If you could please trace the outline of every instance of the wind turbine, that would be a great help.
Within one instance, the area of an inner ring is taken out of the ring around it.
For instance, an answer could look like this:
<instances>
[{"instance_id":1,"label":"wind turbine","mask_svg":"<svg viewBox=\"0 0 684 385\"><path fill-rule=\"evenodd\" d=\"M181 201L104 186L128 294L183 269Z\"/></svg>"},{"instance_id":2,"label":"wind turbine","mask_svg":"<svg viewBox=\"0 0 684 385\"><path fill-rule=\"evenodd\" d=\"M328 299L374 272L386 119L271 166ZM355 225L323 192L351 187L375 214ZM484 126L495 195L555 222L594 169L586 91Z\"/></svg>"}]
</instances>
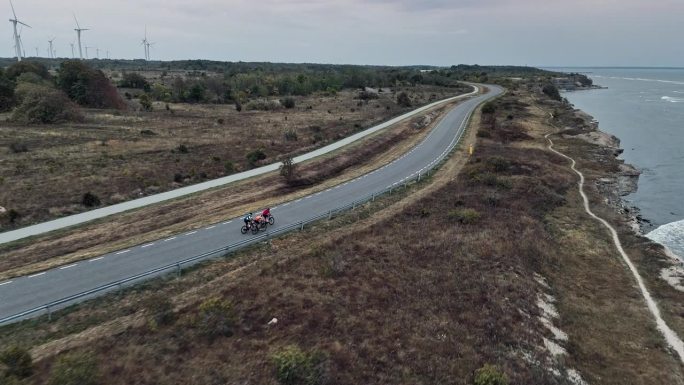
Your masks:
<instances>
[{"instance_id":1,"label":"wind turbine","mask_svg":"<svg viewBox=\"0 0 684 385\"><path fill-rule=\"evenodd\" d=\"M144 54L145 60L149 60L149 46L148 44L149 42L147 38L147 34L146 25L145 28L145 33L144 38L141 43L141 44L144 48Z\"/></svg>"},{"instance_id":2,"label":"wind turbine","mask_svg":"<svg viewBox=\"0 0 684 385\"><path fill-rule=\"evenodd\" d=\"M15 46L16 57L19 62L22 58L22 48L20 35L17 30L17 23L27 27L32 28L30 26L18 20L14 9L11 0L10 2L13 13L14 18L8 20L13 23Z\"/></svg>"},{"instance_id":3,"label":"wind turbine","mask_svg":"<svg viewBox=\"0 0 684 385\"><path fill-rule=\"evenodd\" d=\"M147 58L145 58L149 61L151 56L150 53L150 47L154 45L156 43L152 42L146 42L146 48Z\"/></svg>"},{"instance_id":4,"label":"wind turbine","mask_svg":"<svg viewBox=\"0 0 684 385\"><path fill-rule=\"evenodd\" d=\"M95 49L96 51L96 58L99 59L99 53L100 49L96 47Z\"/></svg>"},{"instance_id":5,"label":"wind turbine","mask_svg":"<svg viewBox=\"0 0 684 385\"><path fill-rule=\"evenodd\" d=\"M71 47L72 57L73 58L75 58L75 53L74 48L75 42L70 42L72 43L69 43Z\"/></svg>"},{"instance_id":6,"label":"wind turbine","mask_svg":"<svg viewBox=\"0 0 684 385\"><path fill-rule=\"evenodd\" d=\"M39 47L35 47L36 53L36 57L39 57Z\"/></svg>"},{"instance_id":7,"label":"wind turbine","mask_svg":"<svg viewBox=\"0 0 684 385\"><path fill-rule=\"evenodd\" d=\"M53 48L53 42L56 38L57 37L53 37L53 38L48 40L49 45L48 48L48 57L53 58L55 57L55 51Z\"/></svg>"},{"instance_id":8,"label":"wind turbine","mask_svg":"<svg viewBox=\"0 0 684 385\"><path fill-rule=\"evenodd\" d=\"M81 31L85 31L90 29L80 28L80 25L79 25L76 17L74 13L74 17L77 27L75 30L77 34L78 45L79 49L79 54L81 61L83 58L81 40ZM87 57L87 46L86 48L86 59Z\"/></svg>"}]
</instances>

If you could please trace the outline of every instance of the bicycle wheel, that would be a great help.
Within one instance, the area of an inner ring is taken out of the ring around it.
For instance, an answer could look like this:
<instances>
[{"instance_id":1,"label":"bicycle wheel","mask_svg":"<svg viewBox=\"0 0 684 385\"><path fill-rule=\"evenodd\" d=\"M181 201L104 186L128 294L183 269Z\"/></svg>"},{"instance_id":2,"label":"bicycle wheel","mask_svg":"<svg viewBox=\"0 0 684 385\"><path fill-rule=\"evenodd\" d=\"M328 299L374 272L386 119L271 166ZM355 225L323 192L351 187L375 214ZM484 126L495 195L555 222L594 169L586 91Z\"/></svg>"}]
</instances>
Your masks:
<instances>
[{"instance_id":1,"label":"bicycle wheel","mask_svg":"<svg viewBox=\"0 0 684 385\"><path fill-rule=\"evenodd\" d=\"M259 228L258 224L254 223L251 226L252 235L253 234L257 234L259 232Z\"/></svg>"},{"instance_id":2,"label":"bicycle wheel","mask_svg":"<svg viewBox=\"0 0 684 385\"><path fill-rule=\"evenodd\" d=\"M274 224L274 219L273 215L270 215L268 221L269 224L272 225Z\"/></svg>"},{"instance_id":3,"label":"bicycle wheel","mask_svg":"<svg viewBox=\"0 0 684 385\"><path fill-rule=\"evenodd\" d=\"M248 229L246 225L243 225L241 228L241 232L242 234L246 234L248 231Z\"/></svg>"}]
</instances>

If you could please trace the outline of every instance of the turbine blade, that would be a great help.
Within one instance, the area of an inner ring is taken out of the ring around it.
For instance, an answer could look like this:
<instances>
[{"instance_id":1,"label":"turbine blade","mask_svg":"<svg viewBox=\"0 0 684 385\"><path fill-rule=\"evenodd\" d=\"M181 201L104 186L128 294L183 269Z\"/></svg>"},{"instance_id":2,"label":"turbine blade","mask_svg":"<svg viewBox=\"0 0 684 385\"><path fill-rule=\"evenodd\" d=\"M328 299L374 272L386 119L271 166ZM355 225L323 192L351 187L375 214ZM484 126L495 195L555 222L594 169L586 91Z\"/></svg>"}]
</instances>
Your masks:
<instances>
[{"instance_id":1,"label":"turbine blade","mask_svg":"<svg viewBox=\"0 0 684 385\"><path fill-rule=\"evenodd\" d=\"M33 28L27 24L20 21L17 21L18 24L23 24L21 25L25 26L29 28Z\"/></svg>"},{"instance_id":2,"label":"turbine blade","mask_svg":"<svg viewBox=\"0 0 684 385\"><path fill-rule=\"evenodd\" d=\"M75 13L73 14L76 24L77 24L77 28L80 29L80 26L77 20Z\"/></svg>"},{"instance_id":3,"label":"turbine blade","mask_svg":"<svg viewBox=\"0 0 684 385\"><path fill-rule=\"evenodd\" d=\"M14 17L15 20L17 20L17 18L13 5L12 1L10 0L10 2L12 10Z\"/></svg>"}]
</instances>

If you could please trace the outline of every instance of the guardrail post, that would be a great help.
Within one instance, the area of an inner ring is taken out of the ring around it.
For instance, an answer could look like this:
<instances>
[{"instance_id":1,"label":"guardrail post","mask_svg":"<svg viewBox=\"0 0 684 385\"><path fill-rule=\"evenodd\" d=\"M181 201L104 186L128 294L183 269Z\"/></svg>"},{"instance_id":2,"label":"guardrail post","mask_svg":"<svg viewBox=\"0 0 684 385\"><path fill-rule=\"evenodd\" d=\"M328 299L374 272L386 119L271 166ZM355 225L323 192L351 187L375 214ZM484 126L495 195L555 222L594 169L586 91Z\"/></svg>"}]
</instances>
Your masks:
<instances>
[{"instance_id":1,"label":"guardrail post","mask_svg":"<svg viewBox=\"0 0 684 385\"><path fill-rule=\"evenodd\" d=\"M331 209L328 213L328 220L331 220L332 218L332 211Z\"/></svg>"},{"instance_id":2,"label":"guardrail post","mask_svg":"<svg viewBox=\"0 0 684 385\"><path fill-rule=\"evenodd\" d=\"M371 199L371 201L374 201L375 199L375 193L373 193Z\"/></svg>"},{"instance_id":3,"label":"guardrail post","mask_svg":"<svg viewBox=\"0 0 684 385\"><path fill-rule=\"evenodd\" d=\"M176 263L177 271L177 277L180 277L182 272L181 268L181 264L179 262L177 265Z\"/></svg>"},{"instance_id":4,"label":"guardrail post","mask_svg":"<svg viewBox=\"0 0 684 385\"><path fill-rule=\"evenodd\" d=\"M391 196L392 192L392 187L390 187L388 192Z\"/></svg>"},{"instance_id":5,"label":"guardrail post","mask_svg":"<svg viewBox=\"0 0 684 385\"><path fill-rule=\"evenodd\" d=\"M354 201L352 204L352 210L354 210L356 206L356 204Z\"/></svg>"},{"instance_id":6,"label":"guardrail post","mask_svg":"<svg viewBox=\"0 0 684 385\"><path fill-rule=\"evenodd\" d=\"M421 173L419 172L417 175L417 181L419 182L421 177Z\"/></svg>"},{"instance_id":7,"label":"guardrail post","mask_svg":"<svg viewBox=\"0 0 684 385\"><path fill-rule=\"evenodd\" d=\"M52 313L50 309L50 306L46 306L47 313L48 317L48 322L51 322L52 320Z\"/></svg>"},{"instance_id":8,"label":"guardrail post","mask_svg":"<svg viewBox=\"0 0 684 385\"><path fill-rule=\"evenodd\" d=\"M119 292L118 294L121 295L122 293L122 288L123 290L122 285L121 283L118 284Z\"/></svg>"},{"instance_id":9,"label":"guardrail post","mask_svg":"<svg viewBox=\"0 0 684 385\"><path fill-rule=\"evenodd\" d=\"M304 227L304 222L301 222L300 225L300 231L303 231Z\"/></svg>"}]
</instances>

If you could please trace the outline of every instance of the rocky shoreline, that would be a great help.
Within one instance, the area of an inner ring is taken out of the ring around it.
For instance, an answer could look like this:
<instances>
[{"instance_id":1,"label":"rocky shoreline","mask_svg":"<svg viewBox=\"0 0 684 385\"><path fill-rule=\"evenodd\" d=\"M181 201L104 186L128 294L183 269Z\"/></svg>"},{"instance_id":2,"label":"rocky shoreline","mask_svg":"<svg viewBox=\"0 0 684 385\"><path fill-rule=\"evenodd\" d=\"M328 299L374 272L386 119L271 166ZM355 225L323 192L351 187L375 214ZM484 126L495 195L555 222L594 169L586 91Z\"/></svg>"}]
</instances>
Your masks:
<instances>
[{"instance_id":1,"label":"rocky shoreline","mask_svg":"<svg viewBox=\"0 0 684 385\"><path fill-rule=\"evenodd\" d=\"M567 128L561 135L583 140L589 143L595 144L606 150L595 155L604 158L599 160L607 164L618 162L616 171L607 176L601 178L596 181L597 188L605 198L608 205L612 207L620 214L628 219L634 232L639 235L644 235L651 224L649 220L642 217L639 209L622 198L637 191L639 177L642 172L634 166L625 162L618 157L625 151L620 146L620 138L600 130L598 121L584 111L577 109L573 109L572 126Z\"/></svg>"}]
</instances>

